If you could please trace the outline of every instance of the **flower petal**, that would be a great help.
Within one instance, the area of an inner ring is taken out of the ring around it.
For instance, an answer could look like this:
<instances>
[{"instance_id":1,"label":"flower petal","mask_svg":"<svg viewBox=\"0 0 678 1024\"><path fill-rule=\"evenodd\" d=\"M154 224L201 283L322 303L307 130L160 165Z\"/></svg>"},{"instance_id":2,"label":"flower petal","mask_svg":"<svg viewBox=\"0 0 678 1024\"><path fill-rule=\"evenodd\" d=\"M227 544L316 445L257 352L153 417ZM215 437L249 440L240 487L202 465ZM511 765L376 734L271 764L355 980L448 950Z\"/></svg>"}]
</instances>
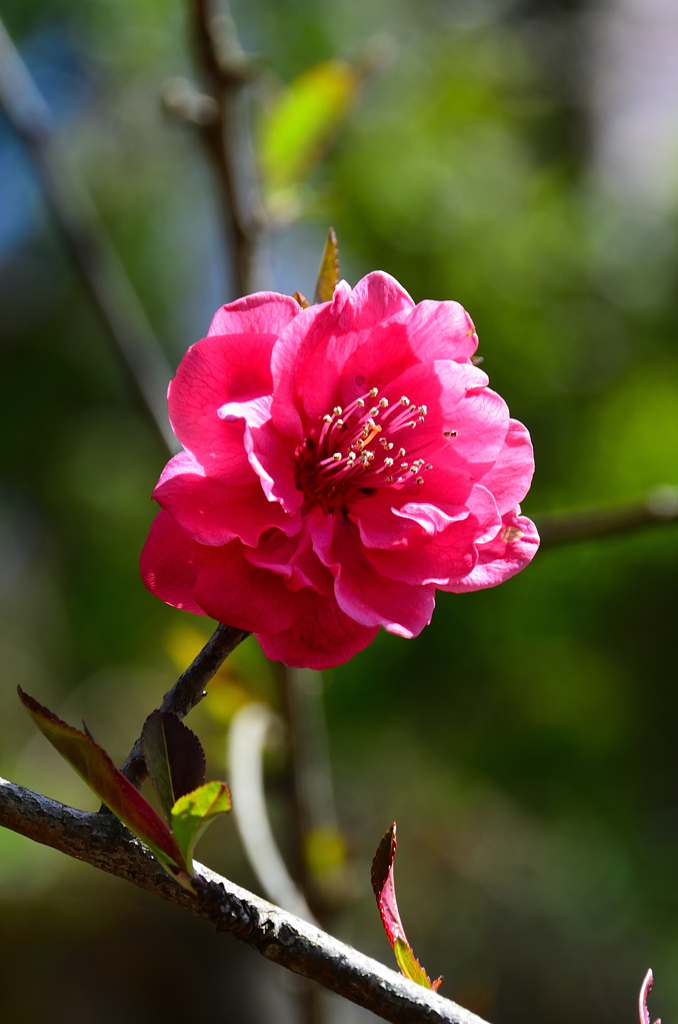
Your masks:
<instances>
[{"instance_id":1,"label":"flower petal","mask_svg":"<svg viewBox=\"0 0 678 1024\"><path fill-rule=\"evenodd\" d=\"M290 536L300 531L302 523L300 514L288 515L278 503L267 500L256 474L250 468L250 478L247 483L231 486L227 478L205 475L204 469L190 453L184 452L173 458L167 465L153 494L154 499L169 513L191 539L205 545L219 546L238 538L247 545L255 547L261 534L274 526Z\"/></svg>"},{"instance_id":2,"label":"flower petal","mask_svg":"<svg viewBox=\"0 0 678 1024\"><path fill-rule=\"evenodd\" d=\"M519 502L523 500L529 489L534 471L534 463L533 450L528 430L519 422L511 419L503 447L494 465L482 478L482 484L492 492L502 515L512 510Z\"/></svg>"},{"instance_id":3,"label":"flower petal","mask_svg":"<svg viewBox=\"0 0 678 1024\"><path fill-rule=\"evenodd\" d=\"M520 515L520 507L518 506L503 517L501 528L492 540L478 548L478 561L470 573L456 583L445 588L456 593L481 589L498 585L525 568L535 555L539 545L539 537L535 525L526 517Z\"/></svg>"},{"instance_id":4,"label":"flower petal","mask_svg":"<svg viewBox=\"0 0 678 1024\"><path fill-rule=\"evenodd\" d=\"M406 583L395 584L392 578L387 578L375 571L361 545L357 527L341 514L325 517L313 527L313 545L321 560L335 575L335 595L340 608L357 622L370 627L381 625L390 632L409 638L417 635L430 621L435 604L434 587L411 586Z\"/></svg>"},{"instance_id":5,"label":"flower petal","mask_svg":"<svg viewBox=\"0 0 678 1024\"><path fill-rule=\"evenodd\" d=\"M167 512L160 511L152 524L140 558L140 568L143 581L148 590L165 602L175 607L199 614L207 614L194 598L194 588L197 574L192 543L186 535Z\"/></svg>"},{"instance_id":6,"label":"flower petal","mask_svg":"<svg viewBox=\"0 0 678 1024\"><path fill-rule=\"evenodd\" d=\"M305 601L288 589L282 576L254 566L244 558L246 549L237 539L221 547L211 547L194 544L194 556L197 573L194 592L196 600L209 615L221 622L243 629L276 632L290 628L305 610Z\"/></svg>"},{"instance_id":7,"label":"flower petal","mask_svg":"<svg viewBox=\"0 0 678 1024\"><path fill-rule=\"evenodd\" d=\"M287 325L300 311L299 304L290 296L272 292L258 292L241 298L220 308L214 316L208 332L208 336L242 334L254 335L261 334L280 335Z\"/></svg>"},{"instance_id":8,"label":"flower petal","mask_svg":"<svg viewBox=\"0 0 678 1024\"><path fill-rule=\"evenodd\" d=\"M377 634L378 626L366 627L354 621L338 607L333 597L325 599L314 596L313 602L303 616L288 630L273 634L256 633L257 638L265 654L271 659L281 661L288 666L307 667L317 670L333 667L346 661L369 645Z\"/></svg>"}]
</instances>

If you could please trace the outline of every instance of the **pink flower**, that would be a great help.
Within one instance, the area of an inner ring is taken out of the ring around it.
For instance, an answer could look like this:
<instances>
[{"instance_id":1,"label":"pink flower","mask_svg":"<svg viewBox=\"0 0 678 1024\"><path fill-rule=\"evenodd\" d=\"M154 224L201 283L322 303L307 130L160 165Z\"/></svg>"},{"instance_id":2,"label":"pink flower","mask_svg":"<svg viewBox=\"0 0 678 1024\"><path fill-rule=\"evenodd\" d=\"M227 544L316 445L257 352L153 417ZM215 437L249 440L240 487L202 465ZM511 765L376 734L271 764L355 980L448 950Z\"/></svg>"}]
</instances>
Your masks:
<instances>
[{"instance_id":1,"label":"pink flower","mask_svg":"<svg viewBox=\"0 0 678 1024\"><path fill-rule=\"evenodd\" d=\"M170 604L255 633L267 655L293 665L321 668L339 664L370 643L380 626L403 637L415 637L432 618L436 588L457 593L500 584L528 564L539 545L535 526L519 512L534 471L528 430L510 417L505 401L487 387L488 377L471 362L478 341L470 318L458 303L426 301L417 305L392 277L375 271L352 288L340 281L330 302L302 310L293 298L273 293L256 293L219 309L206 338L189 348L169 389L169 420L185 450L168 462L153 495L161 507L141 556L142 577L149 590Z\"/></svg>"}]
</instances>

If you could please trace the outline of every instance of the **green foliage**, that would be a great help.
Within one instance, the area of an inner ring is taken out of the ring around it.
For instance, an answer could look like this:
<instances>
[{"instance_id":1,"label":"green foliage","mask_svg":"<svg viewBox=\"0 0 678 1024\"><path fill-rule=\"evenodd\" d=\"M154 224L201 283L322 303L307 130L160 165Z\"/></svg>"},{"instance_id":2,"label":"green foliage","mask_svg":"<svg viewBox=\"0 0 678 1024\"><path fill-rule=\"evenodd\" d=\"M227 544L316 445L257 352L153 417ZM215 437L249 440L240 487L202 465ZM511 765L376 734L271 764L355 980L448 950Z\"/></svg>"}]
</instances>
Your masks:
<instances>
[{"instance_id":1,"label":"green foliage","mask_svg":"<svg viewBox=\"0 0 678 1024\"><path fill-rule=\"evenodd\" d=\"M216 817L228 813L231 807L230 791L225 783L216 781L205 784L198 789L181 797L171 809L171 825L173 833L187 863L192 864L194 845L208 826Z\"/></svg>"}]
</instances>

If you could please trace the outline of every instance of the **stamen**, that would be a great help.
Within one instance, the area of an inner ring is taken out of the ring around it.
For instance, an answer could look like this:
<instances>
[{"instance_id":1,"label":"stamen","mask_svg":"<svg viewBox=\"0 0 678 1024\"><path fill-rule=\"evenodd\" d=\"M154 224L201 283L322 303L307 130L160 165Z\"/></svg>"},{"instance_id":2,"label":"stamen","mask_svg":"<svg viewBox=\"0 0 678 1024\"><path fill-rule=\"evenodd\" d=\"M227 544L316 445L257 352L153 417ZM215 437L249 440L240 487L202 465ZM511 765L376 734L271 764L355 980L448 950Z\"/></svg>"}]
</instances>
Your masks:
<instances>
[{"instance_id":1,"label":"stamen","mask_svg":"<svg viewBox=\"0 0 678 1024\"><path fill-rule=\"evenodd\" d=\"M361 408L365 407L365 402L363 398L360 398L356 400L356 405Z\"/></svg>"},{"instance_id":2,"label":"stamen","mask_svg":"<svg viewBox=\"0 0 678 1024\"><path fill-rule=\"evenodd\" d=\"M405 406L409 406L411 404L410 399L403 395L400 399L400 404L401 404Z\"/></svg>"},{"instance_id":3,"label":"stamen","mask_svg":"<svg viewBox=\"0 0 678 1024\"><path fill-rule=\"evenodd\" d=\"M401 447L398 452L398 457L402 458L403 457L404 457L406 453L405 449Z\"/></svg>"},{"instance_id":4,"label":"stamen","mask_svg":"<svg viewBox=\"0 0 678 1024\"><path fill-rule=\"evenodd\" d=\"M402 462L400 468L404 470L408 469L409 467L409 463L407 462Z\"/></svg>"},{"instance_id":5,"label":"stamen","mask_svg":"<svg viewBox=\"0 0 678 1024\"><path fill-rule=\"evenodd\" d=\"M323 417L323 421L328 424L332 422L333 417L329 414L327 414Z\"/></svg>"},{"instance_id":6,"label":"stamen","mask_svg":"<svg viewBox=\"0 0 678 1024\"><path fill-rule=\"evenodd\" d=\"M378 416L380 411L379 407L374 406L370 411L369 415L372 417Z\"/></svg>"},{"instance_id":7,"label":"stamen","mask_svg":"<svg viewBox=\"0 0 678 1024\"><path fill-rule=\"evenodd\" d=\"M434 466L430 463L429 463L425 465L426 470L431 470L433 467Z\"/></svg>"},{"instance_id":8,"label":"stamen","mask_svg":"<svg viewBox=\"0 0 678 1024\"><path fill-rule=\"evenodd\" d=\"M392 458L388 457L384 459L384 464L385 466L390 468L394 464L394 460Z\"/></svg>"},{"instance_id":9,"label":"stamen","mask_svg":"<svg viewBox=\"0 0 678 1024\"><path fill-rule=\"evenodd\" d=\"M335 406L333 410L334 415L336 416L340 416L342 412L342 407L338 406Z\"/></svg>"},{"instance_id":10,"label":"stamen","mask_svg":"<svg viewBox=\"0 0 678 1024\"><path fill-rule=\"evenodd\" d=\"M383 408L387 408L389 404L387 399L384 397L382 397L379 402L379 405Z\"/></svg>"},{"instance_id":11,"label":"stamen","mask_svg":"<svg viewBox=\"0 0 678 1024\"><path fill-rule=\"evenodd\" d=\"M458 432L455 430L449 430L443 432L443 436L447 438L452 438L458 436Z\"/></svg>"},{"instance_id":12,"label":"stamen","mask_svg":"<svg viewBox=\"0 0 678 1024\"><path fill-rule=\"evenodd\" d=\"M332 457L335 462L341 461L342 457L342 456L341 452L335 452Z\"/></svg>"},{"instance_id":13,"label":"stamen","mask_svg":"<svg viewBox=\"0 0 678 1024\"><path fill-rule=\"evenodd\" d=\"M427 406L425 405L421 405L418 410L420 414L420 415L425 416L427 413Z\"/></svg>"},{"instance_id":14,"label":"stamen","mask_svg":"<svg viewBox=\"0 0 678 1024\"><path fill-rule=\"evenodd\" d=\"M369 392L370 397L376 397L378 393L378 389L374 386Z\"/></svg>"},{"instance_id":15,"label":"stamen","mask_svg":"<svg viewBox=\"0 0 678 1024\"><path fill-rule=\"evenodd\" d=\"M423 477L419 476L418 476L416 480L417 483L419 484L423 484L424 482L424 481Z\"/></svg>"}]
</instances>

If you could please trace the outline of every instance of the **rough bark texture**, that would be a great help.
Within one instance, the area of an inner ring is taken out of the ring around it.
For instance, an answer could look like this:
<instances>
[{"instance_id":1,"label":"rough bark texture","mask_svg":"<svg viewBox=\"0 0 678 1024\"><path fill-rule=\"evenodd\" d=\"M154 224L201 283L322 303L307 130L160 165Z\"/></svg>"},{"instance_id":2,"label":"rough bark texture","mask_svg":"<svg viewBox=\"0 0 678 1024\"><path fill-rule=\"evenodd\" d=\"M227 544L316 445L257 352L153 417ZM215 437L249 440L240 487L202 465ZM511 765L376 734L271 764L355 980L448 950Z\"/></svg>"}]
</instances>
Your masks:
<instances>
[{"instance_id":1,"label":"rough bark texture","mask_svg":"<svg viewBox=\"0 0 678 1024\"><path fill-rule=\"evenodd\" d=\"M167 875L147 849L110 815L79 811L0 778L0 824L31 839L126 880L195 915L252 946L269 959L328 988L395 1024L446 1022L450 1024L485 1024L482 1019L451 1001L421 987L302 920L239 887L201 865L196 864L195 895L187 891Z\"/></svg>"}]
</instances>

